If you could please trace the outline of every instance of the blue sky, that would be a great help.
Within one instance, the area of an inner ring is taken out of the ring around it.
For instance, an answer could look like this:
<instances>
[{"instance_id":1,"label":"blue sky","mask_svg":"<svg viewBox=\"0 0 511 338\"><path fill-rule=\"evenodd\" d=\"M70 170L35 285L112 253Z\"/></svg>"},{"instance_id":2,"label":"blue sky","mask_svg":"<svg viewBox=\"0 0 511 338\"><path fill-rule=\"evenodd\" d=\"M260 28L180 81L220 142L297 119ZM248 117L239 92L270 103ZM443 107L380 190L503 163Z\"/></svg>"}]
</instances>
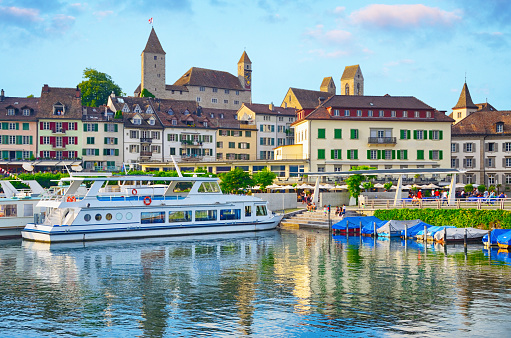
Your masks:
<instances>
[{"instance_id":1,"label":"blue sky","mask_svg":"<svg viewBox=\"0 0 511 338\"><path fill-rule=\"evenodd\" d=\"M318 90L324 76L333 76L339 93L340 78L346 65L360 64L365 80L365 95L415 96L437 109L450 111L457 102L465 77L475 103L488 101L500 110L511 110L511 104L507 103L510 53L511 0L382 1L377 3L369 1L322 1L276 0L243 1L229 0L171 0L167 1L131 0L103 0L82 2L60 0L0 0L0 85L8 96L40 95L42 84L59 87L73 87L81 81L83 70L88 66L109 74L129 96L140 82L140 55L146 43L151 27L147 19L154 18L154 27L166 52L166 80L170 85L192 66L228 71L235 74L237 62L245 49L253 63L253 103L280 103L289 87Z\"/></svg>"}]
</instances>

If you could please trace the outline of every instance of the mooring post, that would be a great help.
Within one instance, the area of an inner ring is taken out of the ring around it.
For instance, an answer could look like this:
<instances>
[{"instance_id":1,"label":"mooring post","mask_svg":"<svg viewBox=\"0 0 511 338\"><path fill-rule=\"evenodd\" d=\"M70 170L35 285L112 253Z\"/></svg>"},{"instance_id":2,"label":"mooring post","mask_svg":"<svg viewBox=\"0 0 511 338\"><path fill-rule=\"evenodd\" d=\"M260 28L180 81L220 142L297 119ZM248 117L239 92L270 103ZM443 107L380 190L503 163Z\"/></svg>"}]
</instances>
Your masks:
<instances>
[{"instance_id":1,"label":"mooring post","mask_svg":"<svg viewBox=\"0 0 511 338\"><path fill-rule=\"evenodd\" d=\"M467 228L464 228L464 245L466 248L467 244Z\"/></svg>"},{"instance_id":2,"label":"mooring post","mask_svg":"<svg viewBox=\"0 0 511 338\"><path fill-rule=\"evenodd\" d=\"M331 210L331 206L329 204L328 207L328 221L329 229L329 233L331 233L332 229L331 215L330 214Z\"/></svg>"},{"instance_id":3,"label":"mooring post","mask_svg":"<svg viewBox=\"0 0 511 338\"><path fill-rule=\"evenodd\" d=\"M361 238L362 234L362 221L360 221L359 228L359 235Z\"/></svg>"},{"instance_id":4,"label":"mooring post","mask_svg":"<svg viewBox=\"0 0 511 338\"><path fill-rule=\"evenodd\" d=\"M404 234L404 238L406 242L407 239L407 233L408 225L405 225Z\"/></svg>"},{"instance_id":5,"label":"mooring post","mask_svg":"<svg viewBox=\"0 0 511 338\"><path fill-rule=\"evenodd\" d=\"M424 228L424 232L423 241L426 242L427 242L427 227L425 224Z\"/></svg>"},{"instance_id":6,"label":"mooring post","mask_svg":"<svg viewBox=\"0 0 511 338\"><path fill-rule=\"evenodd\" d=\"M491 231L492 233L491 229L489 230L488 231L488 237L487 246L489 250L491 247Z\"/></svg>"},{"instance_id":7,"label":"mooring post","mask_svg":"<svg viewBox=\"0 0 511 338\"><path fill-rule=\"evenodd\" d=\"M377 222L373 222L373 232L374 230L373 234L376 239L377 234L376 223Z\"/></svg>"},{"instance_id":8,"label":"mooring post","mask_svg":"<svg viewBox=\"0 0 511 338\"><path fill-rule=\"evenodd\" d=\"M447 242L445 241L447 240L447 236L446 231L447 233L447 227L444 226L444 232L443 236L444 246Z\"/></svg>"}]
</instances>

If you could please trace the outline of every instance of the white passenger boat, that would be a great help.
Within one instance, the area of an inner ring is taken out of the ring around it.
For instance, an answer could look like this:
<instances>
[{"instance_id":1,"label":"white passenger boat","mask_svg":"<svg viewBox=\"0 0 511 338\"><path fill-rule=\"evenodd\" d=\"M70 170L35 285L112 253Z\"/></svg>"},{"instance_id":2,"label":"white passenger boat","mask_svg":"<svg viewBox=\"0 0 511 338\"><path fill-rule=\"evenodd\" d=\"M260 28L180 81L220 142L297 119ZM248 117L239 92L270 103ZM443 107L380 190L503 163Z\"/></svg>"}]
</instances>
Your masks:
<instances>
[{"instance_id":1,"label":"white passenger boat","mask_svg":"<svg viewBox=\"0 0 511 338\"><path fill-rule=\"evenodd\" d=\"M54 195L46 196L38 203L38 207L47 209L37 222L27 224L22 233L23 239L46 242L60 242L183 235L254 231L275 229L283 216L275 215L267 209L267 202L252 196L222 194L217 178L201 177L168 177L134 176L100 177L91 178L74 176L62 179L71 183L62 195ZM91 186L84 195L79 193L79 187L84 183ZM162 181L166 183L154 185L158 181Z\"/></svg>"},{"instance_id":2,"label":"white passenger boat","mask_svg":"<svg viewBox=\"0 0 511 338\"><path fill-rule=\"evenodd\" d=\"M45 191L36 181L22 181L26 184L29 185L31 189L25 190L19 190L14 187L10 181L1 180L0 183L3 191L3 195L0 199L0 239L21 237L21 232L27 223L32 221L34 213L40 213L39 209L36 205L41 199L41 197Z\"/></svg>"}]
</instances>

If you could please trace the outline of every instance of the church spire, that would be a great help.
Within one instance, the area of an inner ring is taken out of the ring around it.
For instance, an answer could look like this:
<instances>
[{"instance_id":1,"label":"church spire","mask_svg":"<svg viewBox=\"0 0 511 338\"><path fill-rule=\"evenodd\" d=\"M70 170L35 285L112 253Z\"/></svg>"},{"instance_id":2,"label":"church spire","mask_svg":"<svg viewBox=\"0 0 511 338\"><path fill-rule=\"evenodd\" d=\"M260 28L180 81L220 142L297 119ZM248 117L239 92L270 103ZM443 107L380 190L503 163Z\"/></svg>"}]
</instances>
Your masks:
<instances>
[{"instance_id":1,"label":"church spire","mask_svg":"<svg viewBox=\"0 0 511 338\"><path fill-rule=\"evenodd\" d=\"M453 109L468 108L473 108L477 109L478 108L473 102L467 85L465 81L459 99L456 105Z\"/></svg>"},{"instance_id":2,"label":"church spire","mask_svg":"<svg viewBox=\"0 0 511 338\"><path fill-rule=\"evenodd\" d=\"M146 46L143 52L148 53L162 54L166 54L162 47L153 27L152 27Z\"/></svg>"}]
</instances>

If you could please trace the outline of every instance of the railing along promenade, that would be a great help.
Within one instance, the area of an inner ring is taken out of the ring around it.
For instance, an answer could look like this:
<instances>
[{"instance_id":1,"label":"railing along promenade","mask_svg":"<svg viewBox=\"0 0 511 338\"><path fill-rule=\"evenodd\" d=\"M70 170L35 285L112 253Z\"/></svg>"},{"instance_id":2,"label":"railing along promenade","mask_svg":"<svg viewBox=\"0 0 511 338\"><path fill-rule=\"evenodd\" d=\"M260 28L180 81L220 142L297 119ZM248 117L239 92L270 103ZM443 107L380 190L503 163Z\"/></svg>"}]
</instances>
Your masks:
<instances>
[{"instance_id":1,"label":"railing along promenade","mask_svg":"<svg viewBox=\"0 0 511 338\"><path fill-rule=\"evenodd\" d=\"M416 200L408 199L399 199L395 205L394 199L370 199L366 198L363 202L359 201L358 209L368 211L382 209L422 209L426 208L439 209L483 209L492 210L496 209L509 210L511 211L511 198L464 198L456 199L450 204L448 200L436 199L420 199Z\"/></svg>"}]
</instances>

